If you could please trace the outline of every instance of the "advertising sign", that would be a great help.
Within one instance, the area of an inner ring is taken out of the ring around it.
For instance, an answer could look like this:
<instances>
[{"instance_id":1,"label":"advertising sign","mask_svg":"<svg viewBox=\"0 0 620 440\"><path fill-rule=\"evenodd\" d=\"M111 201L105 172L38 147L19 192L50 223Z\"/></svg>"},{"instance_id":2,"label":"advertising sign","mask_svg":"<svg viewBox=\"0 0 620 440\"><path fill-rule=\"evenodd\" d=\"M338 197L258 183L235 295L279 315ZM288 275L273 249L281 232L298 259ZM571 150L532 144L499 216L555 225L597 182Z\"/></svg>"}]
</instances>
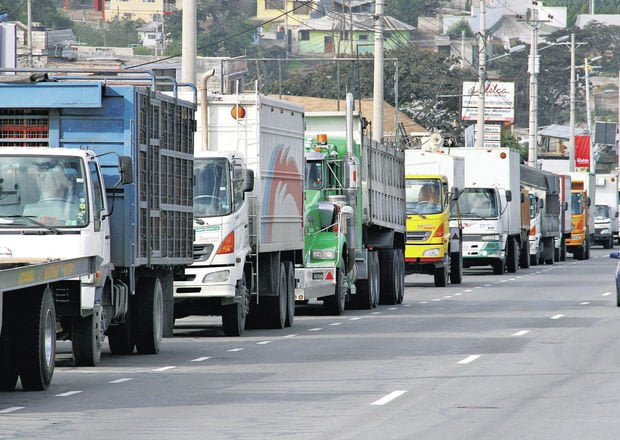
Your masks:
<instances>
[{"instance_id":1,"label":"advertising sign","mask_svg":"<svg viewBox=\"0 0 620 440\"><path fill-rule=\"evenodd\" d=\"M582 169L586 168L589 169L590 165L590 135L579 135L575 137L575 169Z\"/></svg>"},{"instance_id":2,"label":"advertising sign","mask_svg":"<svg viewBox=\"0 0 620 440\"><path fill-rule=\"evenodd\" d=\"M514 105L515 87L513 82L495 81L487 81L485 91L485 121L510 122L514 122ZM463 81L462 106L462 119L469 121L476 121L478 112L478 82L468 81Z\"/></svg>"}]
</instances>

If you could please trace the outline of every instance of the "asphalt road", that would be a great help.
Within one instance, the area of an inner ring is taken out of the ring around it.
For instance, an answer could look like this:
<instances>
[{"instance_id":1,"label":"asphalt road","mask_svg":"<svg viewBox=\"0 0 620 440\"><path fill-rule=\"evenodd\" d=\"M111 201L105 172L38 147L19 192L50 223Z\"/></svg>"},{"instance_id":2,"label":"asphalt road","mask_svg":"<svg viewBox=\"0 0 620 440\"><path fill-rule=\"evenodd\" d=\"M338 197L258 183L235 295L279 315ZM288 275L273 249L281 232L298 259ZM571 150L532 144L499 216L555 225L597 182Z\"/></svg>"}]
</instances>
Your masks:
<instances>
[{"instance_id":1,"label":"asphalt road","mask_svg":"<svg viewBox=\"0 0 620 440\"><path fill-rule=\"evenodd\" d=\"M608 251L595 249L591 261L572 261L497 276L480 269L468 271L462 285L434 289L428 276L409 276L404 305L382 306L372 311L349 310L341 317L322 316L318 305L299 308L292 330L251 330L240 338L223 337L214 319L190 318L178 321L174 338L165 340L159 356L112 356L106 352L97 368L72 368L68 355L69 345L61 344L53 383L46 392L0 393L0 438L55 439L396 439L617 439L620 435L620 311L617 307L613 277L616 262L607 258Z\"/></svg>"}]
</instances>

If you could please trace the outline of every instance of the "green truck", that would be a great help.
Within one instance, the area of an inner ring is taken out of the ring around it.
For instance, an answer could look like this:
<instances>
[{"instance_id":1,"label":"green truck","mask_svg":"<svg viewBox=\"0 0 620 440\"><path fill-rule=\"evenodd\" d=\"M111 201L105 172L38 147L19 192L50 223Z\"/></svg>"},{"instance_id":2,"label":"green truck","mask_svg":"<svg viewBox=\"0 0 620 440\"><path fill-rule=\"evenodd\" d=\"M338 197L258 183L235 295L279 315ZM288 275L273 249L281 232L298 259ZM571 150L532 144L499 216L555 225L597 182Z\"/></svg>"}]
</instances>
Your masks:
<instances>
[{"instance_id":1,"label":"green truck","mask_svg":"<svg viewBox=\"0 0 620 440\"><path fill-rule=\"evenodd\" d=\"M402 302L404 294L405 189L404 182L404 152L390 145L370 141L368 125L358 112L353 112L353 96L348 94L346 112L306 112L305 179L304 203L305 213L305 232L303 262L296 265L295 274L296 281L295 298L298 303L312 299L323 300L327 313L335 315L342 314L347 303L367 308L375 307L378 303L393 304Z\"/></svg>"}]
</instances>

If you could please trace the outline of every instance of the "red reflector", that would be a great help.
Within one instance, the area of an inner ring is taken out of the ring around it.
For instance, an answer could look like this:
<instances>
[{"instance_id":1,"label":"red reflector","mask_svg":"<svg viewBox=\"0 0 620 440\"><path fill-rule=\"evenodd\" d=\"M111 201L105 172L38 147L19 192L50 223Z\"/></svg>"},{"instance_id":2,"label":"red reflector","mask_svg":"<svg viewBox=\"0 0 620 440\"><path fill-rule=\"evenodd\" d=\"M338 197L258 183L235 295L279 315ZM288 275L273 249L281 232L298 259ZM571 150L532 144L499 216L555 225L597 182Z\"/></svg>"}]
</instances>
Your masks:
<instances>
[{"instance_id":1,"label":"red reflector","mask_svg":"<svg viewBox=\"0 0 620 440\"><path fill-rule=\"evenodd\" d=\"M325 280L333 280L334 278L332 273L331 272L327 272L326 277L325 275Z\"/></svg>"}]
</instances>

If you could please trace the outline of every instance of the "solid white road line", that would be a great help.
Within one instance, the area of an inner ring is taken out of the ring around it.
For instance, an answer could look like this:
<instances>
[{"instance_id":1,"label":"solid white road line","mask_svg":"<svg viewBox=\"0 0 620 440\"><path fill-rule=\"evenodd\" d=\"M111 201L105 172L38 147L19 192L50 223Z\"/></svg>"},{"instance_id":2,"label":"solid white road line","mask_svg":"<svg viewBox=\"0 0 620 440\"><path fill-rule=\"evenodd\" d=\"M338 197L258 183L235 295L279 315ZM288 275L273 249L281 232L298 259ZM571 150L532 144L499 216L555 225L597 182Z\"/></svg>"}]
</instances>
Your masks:
<instances>
[{"instance_id":1,"label":"solid white road line","mask_svg":"<svg viewBox=\"0 0 620 440\"><path fill-rule=\"evenodd\" d=\"M244 350L244 348L235 348L227 350L229 352L238 352Z\"/></svg>"},{"instance_id":2,"label":"solid white road line","mask_svg":"<svg viewBox=\"0 0 620 440\"><path fill-rule=\"evenodd\" d=\"M397 398L401 396L407 392L406 390L398 390L392 392L381 398L372 403L371 404L371 405L380 406L384 405Z\"/></svg>"},{"instance_id":3,"label":"solid white road line","mask_svg":"<svg viewBox=\"0 0 620 440\"><path fill-rule=\"evenodd\" d=\"M609 296L613 293L611 292L606 292L601 295L603 296Z\"/></svg>"},{"instance_id":4,"label":"solid white road line","mask_svg":"<svg viewBox=\"0 0 620 440\"><path fill-rule=\"evenodd\" d=\"M589 301L585 301L585 302L580 303L580 305L587 305L591 303Z\"/></svg>"},{"instance_id":5,"label":"solid white road line","mask_svg":"<svg viewBox=\"0 0 620 440\"><path fill-rule=\"evenodd\" d=\"M557 320L565 316L562 314L558 314L556 315L555 315L551 317L550 318L550 319L555 320Z\"/></svg>"},{"instance_id":6,"label":"solid white road line","mask_svg":"<svg viewBox=\"0 0 620 440\"><path fill-rule=\"evenodd\" d=\"M166 367L162 367L155 369L154 369L151 371L157 372L161 372L169 370L174 369L177 367L175 366L164 366Z\"/></svg>"},{"instance_id":7,"label":"solid white road line","mask_svg":"<svg viewBox=\"0 0 620 440\"><path fill-rule=\"evenodd\" d=\"M462 360L457 362L459 364L467 364L472 362L476 360L482 356L480 355L471 355Z\"/></svg>"},{"instance_id":8,"label":"solid white road line","mask_svg":"<svg viewBox=\"0 0 620 440\"><path fill-rule=\"evenodd\" d=\"M316 332L322 330L322 328L310 328L312 329L308 329L307 331L312 332Z\"/></svg>"},{"instance_id":9,"label":"solid white road line","mask_svg":"<svg viewBox=\"0 0 620 440\"><path fill-rule=\"evenodd\" d=\"M340 322L334 322L336 323L331 323L328 325L333 326L338 326L343 324Z\"/></svg>"},{"instance_id":10,"label":"solid white road line","mask_svg":"<svg viewBox=\"0 0 620 440\"><path fill-rule=\"evenodd\" d=\"M127 382L133 379L130 378L122 378L114 380L113 380L107 383L113 384L117 384Z\"/></svg>"},{"instance_id":11,"label":"solid white road line","mask_svg":"<svg viewBox=\"0 0 620 440\"><path fill-rule=\"evenodd\" d=\"M57 397L66 397L81 393L83 392L81 391L71 391L67 392L55 395Z\"/></svg>"},{"instance_id":12,"label":"solid white road line","mask_svg":"<svg viewBox=\"0 0 620 440\"><path fill-rule=\"evenodd\" d=\"M209 359L211 359L211 357L204 356L206 357L201 357L194 359L191 360L191 362L201 362L205 361Z\"/></svg>"},{"instance_id":13,"label":"solid white road line","mask_svg":"<svg viewBox=\"0 0 620 440\"><path fill-rule=\"evenodd\" d=\"M529 330L521 330L523 331L519 331L513 334L512 336L522 336L530 332Z\"/></svg>"},{"instance_id":14,"label":"solid white road line","mask_svg":"<svg viewBox=\"0 0 620 440\"><path fill-rule=\"evenodd\" d=\"M261 341L256 343L256 345L264 345L269 344L273 341L269 340L265 340L267 341Z\"/></svg>"},{"instance_id":15,"label":"solid white road line","mask_svg":"<svg viewBox=\"0 0 620 440\"><path fill-rule=\"evenodd\" d=\"M21 406L17 406L15 407L11 407L1 410L0 409L0 414L6 414L14 412L26 408Z\"/></svg>"}]
</instances>

